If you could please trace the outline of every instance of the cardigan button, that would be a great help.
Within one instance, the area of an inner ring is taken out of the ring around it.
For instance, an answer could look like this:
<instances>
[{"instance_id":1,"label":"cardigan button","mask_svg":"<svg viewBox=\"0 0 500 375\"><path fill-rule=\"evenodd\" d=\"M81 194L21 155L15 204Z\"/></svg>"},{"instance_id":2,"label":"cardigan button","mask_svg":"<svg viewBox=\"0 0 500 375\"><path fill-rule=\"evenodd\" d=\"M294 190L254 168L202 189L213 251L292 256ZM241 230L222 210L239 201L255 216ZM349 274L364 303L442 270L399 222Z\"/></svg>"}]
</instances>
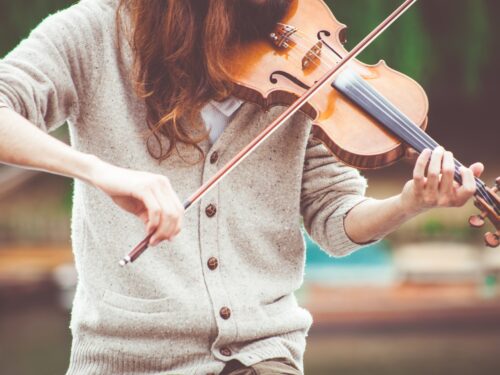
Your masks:
<instances>
[{"instance_id":1,"label":"cardigan button","mask_svg":"<svg viewBox=\"0 0 500 375\"><path fill-rule=\"evenodd\" d=\"M220 349L220 354L224 356L228 357L232 355L232 351L228 348L226 347L224 347Z\"/></svg>"},{"instance_id":2,"label":"cardigan button","mask_svg":"<svg viewBox=\"0 0 500 375\"><path fill-rule=\"evenodd\" d=\"M227 307L222 307L220 311L220 315L222 319L227 320L231 317L231 310Z\"/></svg>"},{"instance_id":3,"label":"cardigan button","mask_svg":"<svg viewBox=\"0 0 500 375\"><path fill-rule=\"evenodd\" d=\"M211 154L210 158L210 162L211 164L215 164L219 159L219 155L217 151L215 151Z\"/></svg>"},{"instance_id":4,"label":"cardigan button","mask_svg":"<svg viewBox=\"0 0 500 375\"><path fill-rule=\"evenodd\" d=\"M212 257L208 259L207 264L208 268L213 271L213 270L217 269L218 265L218 259L214 257Z\"/></svg>"},{"instance_id":5,"label":"cardigan button","mask_svg":"<svg viewBox=\"0 0 500 375\"><path fill-rule=\"evenodd\" d=\"M206 214L208 217L212 217L216 215L217 210L216 206L213 204L209 204L206 208Z\"/></svg>"}]
</instances>

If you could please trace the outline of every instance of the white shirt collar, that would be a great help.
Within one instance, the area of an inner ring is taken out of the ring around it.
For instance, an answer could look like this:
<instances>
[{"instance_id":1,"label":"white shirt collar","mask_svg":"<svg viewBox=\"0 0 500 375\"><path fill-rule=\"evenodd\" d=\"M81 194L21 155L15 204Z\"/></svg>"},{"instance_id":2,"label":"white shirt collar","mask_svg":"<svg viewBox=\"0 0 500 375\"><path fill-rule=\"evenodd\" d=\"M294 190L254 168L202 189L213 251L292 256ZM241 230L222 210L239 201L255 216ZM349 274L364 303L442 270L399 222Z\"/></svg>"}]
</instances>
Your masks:
<instances>
[{"instance_id":1,"label":"white shirt collar","mask_svg":"<svg viewBox=\"0 0 500 375\"><path fill-rule=\"evenodd\" d=\"M243 101L239 99L232 96L221 102L214 101L214 100L210 101L210 104L227 117L229 118L230 117L240 108L243 103Z\"/></svg>"}]
</instances>

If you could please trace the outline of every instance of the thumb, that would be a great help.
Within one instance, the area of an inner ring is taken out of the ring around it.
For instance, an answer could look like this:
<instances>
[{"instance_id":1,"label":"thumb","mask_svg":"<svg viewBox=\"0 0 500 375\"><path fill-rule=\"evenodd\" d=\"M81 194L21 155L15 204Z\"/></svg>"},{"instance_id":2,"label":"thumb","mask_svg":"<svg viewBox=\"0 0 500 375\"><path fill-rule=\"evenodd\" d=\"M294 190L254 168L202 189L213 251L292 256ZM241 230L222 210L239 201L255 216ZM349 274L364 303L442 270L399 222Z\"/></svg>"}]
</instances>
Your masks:
<instances>
[{"instance_id":1,"label":"thumb","mask_svg":"<svg viewBox=\"0 0 500 375\"><path fill-rule=\"evenodd\" d=\"M481 163L475 163L471 165L470 168L472 170L475 177L480 177L484 170L484 165Z\"/></svg>"}]
</instances>

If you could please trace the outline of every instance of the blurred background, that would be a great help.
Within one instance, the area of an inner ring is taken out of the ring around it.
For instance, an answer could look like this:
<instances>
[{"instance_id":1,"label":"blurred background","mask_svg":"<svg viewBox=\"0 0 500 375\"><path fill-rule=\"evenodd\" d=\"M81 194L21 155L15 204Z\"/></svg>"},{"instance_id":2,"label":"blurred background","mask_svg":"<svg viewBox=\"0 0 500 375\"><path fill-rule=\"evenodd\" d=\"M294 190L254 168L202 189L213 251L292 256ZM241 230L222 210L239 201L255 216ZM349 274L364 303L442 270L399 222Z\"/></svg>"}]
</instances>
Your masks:
<instances>
[{"instance_id":1,"label":"blurred background","mask_svg":"<svg viewBox=\"0 0 500 375\"><path fill-rule=\"evenodd\" d=\"M482 238L483 231L470 229L466 219L475 212L473 204L462 209L436 210L413 220L383 242L343 259L331 259L309 240L305 286L297 293L300 303L312 312L316 321L310 334L305 362L306 374L499 374L500 368L500 251L484 248ZM63 374L68 364L71 338L68 326L75 279L69 235L72 183L66 179L0 165L0 373L10 375ZM485 180L491 184L500 172L498 111L500 98L497 92L500 81L500 25L496 18L500 13L500 2L493 0L443 0L420 2L365 53L361 60L372 64L383 58L392 67L413 77L425 87L431 102L429 133L466 164L479 160L487 165ZM0 0L0 56L4 56L47 15L72 3L66 0ZM348 47L352 46L397 6L401 1L385 0L337 0L328 2L338 19L349 26ZM412 165L404 161L388 169L366 173L370 183L369 195L380 198L398 193L411 174ZM63 129L54 135L64 139L67 133Z\"/></svg>"}]
</instances>

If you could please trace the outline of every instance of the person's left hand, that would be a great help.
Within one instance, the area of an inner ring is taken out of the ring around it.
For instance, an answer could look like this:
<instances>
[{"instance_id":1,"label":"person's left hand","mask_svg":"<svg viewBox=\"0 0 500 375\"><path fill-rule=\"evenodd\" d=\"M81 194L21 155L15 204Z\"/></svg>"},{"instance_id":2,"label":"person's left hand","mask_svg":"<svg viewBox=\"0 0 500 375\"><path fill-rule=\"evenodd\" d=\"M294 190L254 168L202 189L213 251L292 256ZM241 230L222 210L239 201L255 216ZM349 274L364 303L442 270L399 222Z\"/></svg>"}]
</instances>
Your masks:
<instances>
[{"instance_id":1,"label":"person's left hand","mask_svg":"<svg viewBox=\"0 0 500 375\"><path fill-rule=\"evenodd\" d=\"M462 167L460 171L462 178L463 184L459 185L454 179L455 166L453 154L449 151L445 151L441 146L432 151L428 149L424 150L418 158L413 173L413 179L407 182L401 195L403 206L408 213L419 213L431 208L440 207L462 207L476 193L476 185L474 177L479 177L482 173L485 167L480 163L475 163L469 168Z\"/></svg>"}]
</instances>

